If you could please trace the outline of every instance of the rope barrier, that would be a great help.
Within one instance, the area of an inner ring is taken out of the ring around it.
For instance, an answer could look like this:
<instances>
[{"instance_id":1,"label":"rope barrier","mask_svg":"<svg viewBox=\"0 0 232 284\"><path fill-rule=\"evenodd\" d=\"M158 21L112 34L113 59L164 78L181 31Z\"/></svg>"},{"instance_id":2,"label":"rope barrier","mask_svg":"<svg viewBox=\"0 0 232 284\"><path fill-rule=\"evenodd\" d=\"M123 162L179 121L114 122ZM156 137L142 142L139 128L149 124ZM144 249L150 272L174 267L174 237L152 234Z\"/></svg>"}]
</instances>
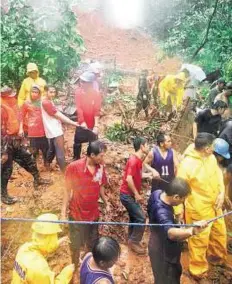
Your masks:
<instances>
[{"instance_id":1,"label":"rope barrier","mask_svg":"<svg viewBox=\"0 0 232 284\"><path fill-rule=\"evenodd\" d=\"M174 227L199 227L198 225L194 224L151 224L145 223L147 224L142 223L138 223L118 222L108 222L100 221L96 222L92 221L81 221L61 220L52 221L48 220L41 220L29 218L1 218L1 222L7 221L24 222L44 222L48 223L67 224L71 224L88 225L92 225L96 224L101 225L105 225L124 226L138 226L157 227L167 227L165 226ZM228 212L214 218L207 220L206 220L208 224L224 217L232 214L232 210Z\"/></svg>"}]
</instances>

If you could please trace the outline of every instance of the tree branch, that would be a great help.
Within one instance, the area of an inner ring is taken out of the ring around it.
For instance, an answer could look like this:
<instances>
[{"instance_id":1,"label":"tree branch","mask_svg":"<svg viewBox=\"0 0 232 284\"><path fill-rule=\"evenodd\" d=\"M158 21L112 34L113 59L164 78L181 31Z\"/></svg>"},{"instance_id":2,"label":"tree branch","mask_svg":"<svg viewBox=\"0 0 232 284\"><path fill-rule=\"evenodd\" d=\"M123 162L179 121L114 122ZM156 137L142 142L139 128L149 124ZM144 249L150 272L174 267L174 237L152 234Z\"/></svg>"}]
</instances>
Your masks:
<instances>
[{"instance_id":1,"label":"tree branch","mask_svg":"<svg viewBox=\"0 0 232 284\"><path fill-rule=\"evenodd\" d=\"M215 2L213 11L209 19L208 25L207 26L206 33L204 39L201 44L194 53L192 57L193 60L199 52L204 46L208 40L208 37L211 26L212 21L216 13L217 7L219 0L216 0Z\"/></svg>"}]
</instances>

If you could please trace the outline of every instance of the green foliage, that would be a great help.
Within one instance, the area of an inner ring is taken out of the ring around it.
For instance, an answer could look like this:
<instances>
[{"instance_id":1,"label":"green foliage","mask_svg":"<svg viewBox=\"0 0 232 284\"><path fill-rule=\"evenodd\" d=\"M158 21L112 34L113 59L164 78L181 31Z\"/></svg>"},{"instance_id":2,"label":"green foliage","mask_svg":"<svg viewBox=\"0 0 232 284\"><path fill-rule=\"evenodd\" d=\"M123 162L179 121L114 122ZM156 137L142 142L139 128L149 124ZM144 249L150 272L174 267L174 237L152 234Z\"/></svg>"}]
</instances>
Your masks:
<instances>
[{"instance_id":1,"label":"green foliage","mask_svg":"<svg viewBox=\"0 0 232 284\"><path fill-rule=\"evenodd\" d=\"M117 101L120 101L126 104L128 108L129 107L134 107L136 102L136 97L134 95L130 94L123 94L115 93L117 94L108 95L106 96L104 101L106 105L107 104L113 104Z\"/></svg>"},{"instance_id":2,"label":"green foliage","mask_svg":"<svg viewBox=\"0 0 232 284\"><path fill-rule=\"evenodd\" d=\"M128 137L127 133L128 131L124 128L122 124L118 123L116 123L112 126L108 127L107 131L106 132L106 136L109 140L114 141L119 141L124 142L126 141Z\"/></svg>"},{"instance_id":3,"label":"green foliage","mask_svg":"<svg viewBox=\"0 0 232 284\"><path fill-rule=\"evenodd\" d=\"M37 64L39 68L41 77L45 78L48 82L53 83L62 82L66 80L71 69L78 66L80 59L80 53L84 50L83 41L80 35L78 35L76 28L77 24L76 17L68 5L68 1L56 1L55 9L59 16L56 27L52 29L40 24L40 15L35 9L28 5L28 1L24 0L8 0L9 9L8 11L1 10L1 32L2 38L1 51L2 85L6 84L14 87L18 89L22 81L25 77L26 63L33 62ZM52 18L51 14L47 19ZM46 13L45 9L41 12ZM44 18L46 15L42 15Z\"/></svg>"},{"instance_id":4,"label":"green foliage","mask_svg":"<svg viewBox=\"0 0 232 284\"><path fill-rule=\"evenodd\" d=\"M223 69L224 73L224 76L227 82L228 81L232 81L232 57L224 66L224 71Z\"/></svg>"}]
</instances>

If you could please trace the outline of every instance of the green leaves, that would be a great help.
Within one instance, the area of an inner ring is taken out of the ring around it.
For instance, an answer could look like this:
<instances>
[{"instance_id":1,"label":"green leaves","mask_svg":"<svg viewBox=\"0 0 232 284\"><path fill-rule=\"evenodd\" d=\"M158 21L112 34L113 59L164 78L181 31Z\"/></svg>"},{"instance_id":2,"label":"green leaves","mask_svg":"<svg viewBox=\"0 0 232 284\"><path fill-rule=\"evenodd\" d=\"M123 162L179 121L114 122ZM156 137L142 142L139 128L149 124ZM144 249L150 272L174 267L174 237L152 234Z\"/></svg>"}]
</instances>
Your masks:
<instances>
[{"instance_id":1,"label":"green leaves","mask_svg":"<svg viewBox=\"0 0 232 284\"><path fill-rule=\"evenodd\" d=\"M21 83L25 76L25 72L27 63L32 62L38 64L41 76L47 81L51 83L56 82L64 82L68 77L71 69L77 67L80 61L80 54L84 49L83 40L76 30L77 23L75 14L71 11L66 0L57 2L54 8L61 16L55 30L51 30L38 28L37 18L42 16L35 11L28 5L28 1L22 0L8 0L9 7L8 11L1 10L1 52L2 80L2 85L6 84L19 89ZM46 13L45 9L41 12Z\"/></svg>"}]
</instances>

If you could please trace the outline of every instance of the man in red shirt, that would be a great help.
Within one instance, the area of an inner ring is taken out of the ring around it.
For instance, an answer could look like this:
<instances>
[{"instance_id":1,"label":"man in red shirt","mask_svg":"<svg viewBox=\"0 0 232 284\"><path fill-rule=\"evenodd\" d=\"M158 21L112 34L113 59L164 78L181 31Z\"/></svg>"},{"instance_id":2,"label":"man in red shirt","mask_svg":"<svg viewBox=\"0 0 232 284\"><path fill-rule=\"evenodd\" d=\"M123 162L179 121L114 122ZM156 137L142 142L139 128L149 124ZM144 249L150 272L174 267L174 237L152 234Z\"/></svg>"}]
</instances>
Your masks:
<instances>
[{"instance_id":1,"label":"man in red shirt","mask_svg":"<svg viewBox=\"0 0 232 284\"><path fill-rule=\"evenodd\" d=\"M149 150L146 139L141 137L137 137L134 141L135 154L131 155L127 162L124 172L122 184L120 190L120 199L123 205L127 210L129 215L129 219L130 223L145 223L146 221L145 215L142 209L140 204L143 199L141 195L142 173L142 169L143 161L148 153ZM129 226L128 237L129 237L128 244L131 249L135 252L139 254L145 254L146 252L140 243L142 239L145 228L144 226ZM145 173L142 177L146 177ZM149 177L150 173L147 177Z\"/></svg>"},{"instance_id":2,"label":"man in red shirt","mask_svg":"<svg viewBox=\"0 0 232 284\"><path fill-rule=\"evenodd\" d=\"M102 101L102 98L100 93L94 89L93 84L95 80L95 76L94 73L88 71L83 73L80 77L80 86L77 90L75 96L76 105L79 125L76 129L74 140L74 144L73 148L74 154L74 160L80 159L82 146L80 145L83 143L95 141L97 139L98 131L99 119Z\"/></svg>"},{"instance_id":3,"label":"man in red shirt","mask_svg":"<svg viewBox=\"0 0 232 284\"><path fill-rule=\"evenodd\" d=\"M39 150L41 150L43 155L44 164L47 168L48 164L47 159L48 145L48 141L45 135L45 132L42 118L41 105L41 94L40 87L36 85L33 85L31 89L30 95L30 99L25 102L21 108L21 112L22 120L20 124L20 130L18 134L23 135L23 125L26 117L27 117L28 125L28 136L30 140L30 145L31 151L34 157L36 158L38 154Z\"/></svg>"},{"instance_id":4,"label":"man in red shirt","mask_svg":"<svg viewBox=\"0 0 232 284\"><path fill-rule=\"evenodd\" d=\"M97 221L99 217L98 199L101 196L108 212L108 206L104 191L104 186L107 182L106 174L103 166L106 147L101 141L95 141L90 143L87 149L87 157L75 161L68 165L65 173L66 187L62 209L62 219L66 219L67 210L69 207L69 219L79 221ZM79 263L80 250L81 246L86 245L88 250L90 251L94 242L98 237L98 225L82 225L76 224L74 225L70 224L70 234L72 257L73 262L76 266L76 270Z\"/></svg>"}]
</instances>

